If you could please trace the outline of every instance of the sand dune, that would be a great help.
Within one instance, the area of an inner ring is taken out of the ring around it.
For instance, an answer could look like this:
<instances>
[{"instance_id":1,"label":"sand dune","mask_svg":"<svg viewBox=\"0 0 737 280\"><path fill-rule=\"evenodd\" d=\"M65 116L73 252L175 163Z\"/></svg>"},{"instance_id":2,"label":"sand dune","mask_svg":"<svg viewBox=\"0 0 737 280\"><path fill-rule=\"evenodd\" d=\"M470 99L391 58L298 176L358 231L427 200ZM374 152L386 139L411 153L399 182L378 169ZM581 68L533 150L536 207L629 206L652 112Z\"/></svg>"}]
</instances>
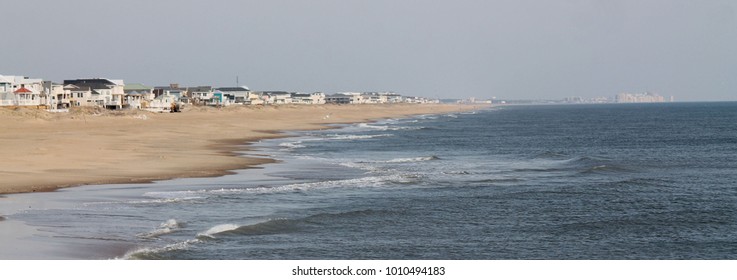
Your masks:
<instances>
[{"instance_id":1,"label":"sand dune","mask_svg":"<svg viewBox=\"0 0 737 280\"><path fill-rule=\"evenodd\" d=\"M166 178L219 176L235 169L248 168L271 160L238 156L233 151L246 149L241 145L260 139L279 137L278 131L316 129L323 128L325 124L359 122L372 119L450 112L473 109L467 106L434 104L421 105L411 104L393 104L389 105L340 105L286 106L210 108L191 107L181 113L153 113L142 111L113 112L90 110L83 112L58 113L54 114L30 109L0 109L0 193L13 193L55 190L62 187L90 184L144 182Z\"/></svg>"}]
</instances>

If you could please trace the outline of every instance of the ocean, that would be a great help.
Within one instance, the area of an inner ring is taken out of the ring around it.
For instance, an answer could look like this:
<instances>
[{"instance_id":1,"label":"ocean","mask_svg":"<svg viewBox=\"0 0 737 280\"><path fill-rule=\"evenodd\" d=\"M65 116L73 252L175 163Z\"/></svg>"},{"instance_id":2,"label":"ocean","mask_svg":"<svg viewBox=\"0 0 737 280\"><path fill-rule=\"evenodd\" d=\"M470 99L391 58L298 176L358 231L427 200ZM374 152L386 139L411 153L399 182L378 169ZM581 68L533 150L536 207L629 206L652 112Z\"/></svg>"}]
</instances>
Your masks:
<instances>
[{"instance_id":1,"label":"ocean","mask_svg":"<svg viewBox=\"0 0 737 280\"><path fill-rule=\"evenodd\" d=\"M337 126L325 130L289 132L288 137L261 141L243 149L245 155L274 158L279 162L215 178L195 178L168 180L147 184L84 186L47 193L8 195L0 200L0 210L7 218L0 225L18 232L0 240L0 258L85 259L434 259L488 260L507 259L737 259L737 102L693 103L507 106L455 114L429 115Z\"/></svg>"}]
</instances>

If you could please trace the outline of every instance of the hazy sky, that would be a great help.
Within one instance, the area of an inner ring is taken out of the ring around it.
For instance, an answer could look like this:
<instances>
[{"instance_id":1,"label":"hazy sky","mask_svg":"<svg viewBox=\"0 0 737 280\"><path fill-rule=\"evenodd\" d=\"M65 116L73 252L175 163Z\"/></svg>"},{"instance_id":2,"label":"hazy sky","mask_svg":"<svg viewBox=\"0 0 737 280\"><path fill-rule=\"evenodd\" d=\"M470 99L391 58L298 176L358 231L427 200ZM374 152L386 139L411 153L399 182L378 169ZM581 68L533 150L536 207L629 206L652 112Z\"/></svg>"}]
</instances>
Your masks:
<instances>
[{"instance_id":1,"label":"hazy sky","mask_svg":"<svg viewBox=\"0 0 737 280\"><path fill-rule=\"evenodd\" d=\"M737 100L737 0L707 0L495 1L312 0L292 1L81 0L53 1L24 0L4 2L0 17L0 26L3 36L0 52L0 74L29 76L57 81L74 78L105 77L155 86L168 84L234 86L238 75L242 84L256 90L321 91L394 91L402 94L444 98L496 97L513 99L612 96L620 92L652 91L681 100Z\"/></svg>"}]
</instances>

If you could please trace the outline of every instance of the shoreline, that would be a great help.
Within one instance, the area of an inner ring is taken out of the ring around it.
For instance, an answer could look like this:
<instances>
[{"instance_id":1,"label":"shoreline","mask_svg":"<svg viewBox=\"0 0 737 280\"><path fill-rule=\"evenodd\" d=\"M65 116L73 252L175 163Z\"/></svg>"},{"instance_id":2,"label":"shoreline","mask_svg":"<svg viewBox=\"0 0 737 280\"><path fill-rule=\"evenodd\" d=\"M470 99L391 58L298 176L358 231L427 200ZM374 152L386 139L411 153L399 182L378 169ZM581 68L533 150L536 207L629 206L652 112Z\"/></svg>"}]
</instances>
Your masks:
<instances>
[{"instance_id":1,"label":"shoreline","mask_svg":"<svg viewBox=\"0 0 737 280\"><path fill-rule=\"evenodd\" d=\"M255 107L215 108L192 107L182 113L162 114L139 111L68 114L63 115L30 111L0 111L0 116L7 116L8 121L0 125L0 131L11 132L0 136L8 144L0 146L0 154L5 160L0 165L0 194L40 192L85 185L127 183L144 183L175 178L214 177L232 174L234 170L256 168L260 165L275 162L271 159L245 156L237 152L249 149L249 144L265 139L286 137L285 131L326 129L332 124L355 123L387 118L404 117L415 115L451 113L479 109L479 106L448 104L385 104L377 105L298 105Z\"/></svg>"}]
</instances>

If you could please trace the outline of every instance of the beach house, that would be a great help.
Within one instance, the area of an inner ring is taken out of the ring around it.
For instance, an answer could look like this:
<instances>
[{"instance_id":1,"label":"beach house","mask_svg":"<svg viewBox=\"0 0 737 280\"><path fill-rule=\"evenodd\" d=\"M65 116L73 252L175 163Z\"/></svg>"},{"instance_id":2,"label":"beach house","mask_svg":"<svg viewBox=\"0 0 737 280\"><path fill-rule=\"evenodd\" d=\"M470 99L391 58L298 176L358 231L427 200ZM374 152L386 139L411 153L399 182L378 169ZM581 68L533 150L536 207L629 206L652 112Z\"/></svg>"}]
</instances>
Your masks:
<instances>
[{"instance_id":1,"label":"beach house","mask_svg":"<svg viewBox=\"0 0 737 280\"><path fill-rule=\"evenodd\" d=\"M396 93L392 92L379 93L385 96L386 96L386 102L389 103L399 103L403 102L403 100L402 96Z\"/></svg>"},{"instance_id":2,"label":"beach house","mask_svg":"<svg viewBox=\"0 0 737 280\"><path fill-rule=\"evenodd\" d=\"M325 94L321 92L316 92L312 93L291 93L292 103L297 104L304 104L309 105L324 104L326 103Z\"/></svg>"},{"instance_id":3,"label":"beach house","mask_svg":"<svg viewBox=\"0 0 737 280\"><path fill-rule=\"evenodd\" d=\"M50 81L43 81L43 88L46 95L47 103L50 109L67 109L71 107L71 94L66 92L63 85L61 84L54 83Z\"/></svg>"},{"instance_id":4,"label":"beach house","mask_svg":"<svg viewBox=\"0 0 737 280\"><path fill-rule=\"evenodd\" d=\"M76 102L76 106L98 106L110 109L123 109L124 89L124 84L123 80L115 80L103 78L93 78L88 79L64 80L64 89L74 93L71 98Z\"/></svg>"},{"instance_id":5,"label":"beach house","mask_svg":"<svg viewBox=\"0 0 737 280\"><path fill-rule=\"evenodd\" d=\"M8 76L0 75L0 106L32 106L37 107L45 104L41 97L46 95L43 90L43 83L42 79L32 79L22 76Z\"/></svg>"},{"instance_id":6,"label":"beach house","mask_svg":"<svg viewBox=\"0 0 737 280\"><path fill-rule=\"evenodd\" d=\"M185 96L187 91L186 88L181 88L180 89L179 84L171 84L168 86L160 86L154 87L153 94L154 92L154 97L157 98L160 96L165 95L175 97L178 101L181 97Z\"/></svg>"},{"instance_id":7,"label":"beach house","mask_svg":"<svg viewBox=\"0 0 737 280\"><path fill-rule=\"evenodd\" d=\"M199 86L195 87L188 87L186 96L188 97L190 101L189 103L201 105L206 105L207 100L211 100L214 96L213 95L213 90L211 86Z\"/></svg>"},{"instance_id":8,"label":"beach house","mask_svg":"<svg viewBox=\"0 0 737 280\"><path fill-rule=\"evenodd\" d=\"M335 104L350 104L351 102L351 97L347 95L343 94L334 94L326 96L326 103Z\"/></svg>"},{"instance_id":9,"label":"beach house","mask_svg":"<svg viewBox=\"0 0 737 280\"><path fill-rule=\"evenodd\" d=\"M293 102L291 93L284 91L263 91L265 92L260 92L261 95L263 100L268 104L290 104Z\"/></svg>"},{"instance_id":10,"label":"beach house","mask_svg":"<svg viewBox=\"0 0 737 280\"><path fill-rule=\"evenodd\" d=\"M362 93L356 92L341 92L326 97L326 103L343 104L364 104L364 101Z\"/></svg>"},{"instance_id":11,"label":"beach house","mask_svg":"<svg viewBox=\"0 0 737 280\"><path fill-rule=\"evenodd\" d=\"M223 105L241 104L244 105L260 105L265 103L261 96L260 92L251 92L248 88L244 86L238 87L223 87L215 89L214 95L221 97L220 104Z\"/></svg>"},{"instance_id":12,"label":"beach house","mask_svg":"<svg viewBox=\"0 0 737 280\"><path fill-rule=\"evenodd\" d=\"M185 97L186 93L187 92L185 88L181 88L178 84L170 84L170 86L164 86L154 87L153 92L155 97L149 104L145 109L150 111L161 112L170 112L177 111L181 103L182 98Z\"/></svg>"},{"instance_id":13,"label":"beach house","mask_svg":"<svg viewBox=\"0 0 737 280\"><path fill-rule=\"evenodd\" d=\"M138 83L133 83L129 84L124 84L124 103L123 105L125 108L140 109L146 108L154 98L153 87L148 86Z\"/></svg>"}]
</instances>

